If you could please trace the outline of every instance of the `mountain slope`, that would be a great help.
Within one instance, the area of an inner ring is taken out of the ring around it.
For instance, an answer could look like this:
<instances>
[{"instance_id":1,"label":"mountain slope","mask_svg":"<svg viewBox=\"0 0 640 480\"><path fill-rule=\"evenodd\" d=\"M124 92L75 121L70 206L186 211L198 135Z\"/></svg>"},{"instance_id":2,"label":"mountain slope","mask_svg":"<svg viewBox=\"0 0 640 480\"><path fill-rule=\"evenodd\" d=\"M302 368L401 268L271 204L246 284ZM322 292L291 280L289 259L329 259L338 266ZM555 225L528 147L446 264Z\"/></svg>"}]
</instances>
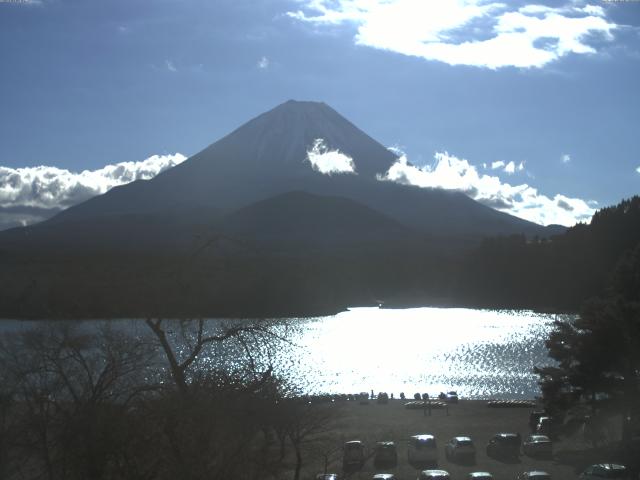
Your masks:
<instances>
[{"instance_id":1,"label":"mountain slope","mask_svg":"<svg viewBox=\"0 0 640 480\"><path fill-rule=\"evenodd\" d=\"M140 214L187 211L197 208L213 208L228 213L263 199L294 190L345 197L379 211L411 228L435 235L460 235L477 237L518 233L547 236L546 228L479 204L461 193L405 186L377 180L377 175L384 174L397 159L395 155L356 127L324 103L289 101L250 121L181 164L148 181L140 181L119 187L65 211L47 222L54 223L118 214ZM322 139L329 149L338 150L353 159L356 174L324 175L314 170L307 160L307 153L316 139Z\"/></svg>"},{"instance_id":2,"label":"mountain slope","mask_svg":"<svg viewBox=\"0 0 640 480\"><path fill-rule=\"evenodd\" d=\"M240 239L245 239L260 247L278 250L342 249L384 246L387 250L399 244L419 243L422 237L416 232L385 216L376 211L347 198L322 196L296 191L275 196L240 209L224 218L216 227L227 236Z\"/></svg>"},{"instance_id":3,"label":"mountain slope","mask_svg":"<svg viewBox=\"0 0 640 480\"><path fill-rule=\"evenodd\" d=\"M263 198L295 189L299 181L319 175L306 160L308 150L316 139L322 138L331 150L337 149L353 158L359 175L375 178L375 174L384 172L396 161L396 156L323 103L289 101L250 121L179 165L166 171L149 181L140 181L125 185L70 209L57 217L55 221L76 217L128 212L145 212L157 210L188 208L194 205L214 205L218 208L231 210Z\"/></svg>"}]
</instances>

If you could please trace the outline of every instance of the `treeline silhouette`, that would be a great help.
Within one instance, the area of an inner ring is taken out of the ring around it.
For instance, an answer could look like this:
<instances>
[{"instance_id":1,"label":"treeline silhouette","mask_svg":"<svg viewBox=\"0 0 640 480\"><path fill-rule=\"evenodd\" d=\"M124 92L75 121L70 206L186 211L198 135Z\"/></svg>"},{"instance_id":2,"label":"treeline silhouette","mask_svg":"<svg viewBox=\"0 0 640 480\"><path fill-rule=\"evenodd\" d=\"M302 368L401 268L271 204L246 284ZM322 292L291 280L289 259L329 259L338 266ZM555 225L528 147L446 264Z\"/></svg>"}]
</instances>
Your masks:
<instances>
[{"instance_id":1,"label":"treeline silhouette","mask_svg":"<svg viewBox=\"0 0 640 480\"><path fill-rule=\"evenodd\" d=\"M7 318L58 319L87 318L144 318L150 315L168 318L196 317L271 317L327 314L339 311L351 306L372 305L391 298L401 303L432 295L442 298L447 296L449 267L446 258L426 255L417 249L397 248L384 248L306 253L220 252L216 247L200 253L192 260L184 253L132 255L102 252L80 255L73 254L9 255L3 259L0 275L0 316Z\"/></svg>"},{"instance_id":2,"label":"treeline silhouette","mask_svg":"<svg viewBox=\"0 0 640 480\"><path fill-rule=\"evenodd\" d=\"M320 242L260 245L245 239L206 237L200 247L189 250L112 250L34 249L0 250L0 316L7 318L145 318L150 315L168 318L203 317L278 317L329 314L354 306L383 304L387 306L445 305L490 308L525 308L554 311L577 311L583 301L600 293L608 283L618 258L640 243L640 196L596 212L590 224L578 224L561 235L546 238L518 236L487 238L480 243L471 239L426 237L342 244Z\"/></svg>"},{"instance_id":3,"label":"treeline silhouette","mask_svg":"<svg viewBox=\"0 0 640 480\"><path fill-rule=\"evenodd\" d=\"M616 205L598 210L589 224L580 224L568 229L565 234L546 239L536 238L528 239L523 236L512 236L486 239L462 261L452 293L452 302L476 306L503 308L524 308L577 311L584 300L600 294L611 281L612 275L619 260L640 243L640 197L635 196Z\"/></svg>"}]
</instances>

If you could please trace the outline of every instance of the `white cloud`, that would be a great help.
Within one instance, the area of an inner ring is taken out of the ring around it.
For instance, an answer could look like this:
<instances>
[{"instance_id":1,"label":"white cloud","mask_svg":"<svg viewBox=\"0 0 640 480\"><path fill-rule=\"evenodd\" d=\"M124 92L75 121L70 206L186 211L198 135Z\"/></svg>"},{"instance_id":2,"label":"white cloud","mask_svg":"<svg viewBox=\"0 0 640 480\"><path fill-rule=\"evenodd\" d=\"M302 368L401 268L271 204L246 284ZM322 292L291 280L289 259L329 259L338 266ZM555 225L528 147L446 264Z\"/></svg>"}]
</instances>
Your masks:
<instances>
[{"instance_id":1,"label":"white cloud","mask_svg":"<svg viewBox=\"0 0 640 480\"><path fill-rule=\"evenodd\" d=\"M19 168L0 167L0 208L24 208L28 207L40 209L63 209L104 193L114 187L136 180L146 180L154 177L159 173L184 161L186 157L179 153L173 155L155 155L142 161L134 162L123 162L106 166L97 170L85 170L78 173L56 167L46 166Z\"/></svg>"},{"instance_id":2,"label":"white cloud","mask_svg":"<svg viewBox=\"0 0 640 480\"><path fill-rule=\"evenodd\" d=\"M269 59L265 56L264 56L257 62L257 66L258 68L264 70L269 68L270 63Z\"/></svg>"},{"instance_id":3,"label":"white cloud","mask_svg":"<svg viewBox=\"0 0 640 480\"><path fill-rule=\"evenodd\" d=\"M167 59L166 61L165 59L165 64L168 71L173 72L177 72L177 69L172 61Z\"/></svg>"},{"instance_id":4,"label":"white cloud","mask_svg":"<svg viewBox=\"0 0 640 480\"><path fill-rule=\"evenodd\" d=\"M512 161L511 161L504 167L504 171L509 174L513 174L516 172L516 168L517 168L514 162Z\"/></svg>"},{"instance_id":5,"label":"white cloud","mask_svg":"<svg viewBox=\"0 0 640 480\"><path fill-rule=\"evenodd\" d=\"M636 172L640 174L640 166L636 168Z\"/></svg>"},{"instance_id":6,"label":"white cloud","mask_svg":"<svg viewBox=\"0 0 640 480\"><path fill-rule=\"evenodd\" d=\"M516 163L512 161L506 163L503 161L495 161L491 163L491 170L501 170L510 175L524 170L524 162L520 162L517 166ZM486 164L483 164L483 168L486 168Z\"/></svg>"},{"instance_id":7,"label":"white cloud","mask_svg":"<svg viewBox=\"0 0 640 480\"><path fill-rule=\"evenodd\" d=\"M564 164L571 162L571 158L570 154L563 154L561 158L562 163L566 163Z\"/></svg>"},{"instance_id":8,"label":"white cloud","mask_svg":"<svg viewBox=\"0 0 640 480\"><path fill-rule=\"evenodd\" d=\"M10 3L18 5L43 5L43 0L4 0L4 2L0 2L1 3Z\"/></svg>"},{"instance_id":9,"label":"white cloud","mask_svg":"<svg viewBox=\"0 0 640 480\"><path fill-rule=\"evenodd\" d=\"M538 68L569 54L592 54L597 52L590 42L590 36L597 35L609 41L613 40L612 32L619 26L607 20L605 10L599 6L589 5L581 6L582 2L572 1L555 8L533 4L518 8L512 4L482 0L301 0L305 9L287 13L292 18L317 25L333 25L352 24L358 29L354 39L357 44L454 65L466 65L495 69L503 67Z\"/></svg>"},{"instance_id":10,"label":"white cloud","mask_svg":"<svg viewBox=\"0 0 640 480\"><path fill-rule=\"evenodd\" d=\"M460 159L445 152L437 152L433 165L422 168L411 165L405 156L401 157L380 180L390 181L427 188L441 188L460 191L479 202L496 209L542 225L557 224L569 226L581 221L588 221L595 211L591 204L578 198L570 198L560 194L550 198L538 192L536 188L526 184L514 185L503 182L496 176L480 174L477 168L464 159ZM525 168L523 162L516 168Z\"/></svg>"},{"instance_id":11,"label":"white cloud","mask_svg":"<svg viewBox=\"0 0 640 480\"><path fill-rule=\"evenodd\" d=\"M344 154L338 150L330 150L323 139L315 139L311 149L307 151L307 156L306 160L310 162L313 169L321 173L330 175L336 173L355 173L355 166L352 158Z\"/></svg>"}]
</instances>

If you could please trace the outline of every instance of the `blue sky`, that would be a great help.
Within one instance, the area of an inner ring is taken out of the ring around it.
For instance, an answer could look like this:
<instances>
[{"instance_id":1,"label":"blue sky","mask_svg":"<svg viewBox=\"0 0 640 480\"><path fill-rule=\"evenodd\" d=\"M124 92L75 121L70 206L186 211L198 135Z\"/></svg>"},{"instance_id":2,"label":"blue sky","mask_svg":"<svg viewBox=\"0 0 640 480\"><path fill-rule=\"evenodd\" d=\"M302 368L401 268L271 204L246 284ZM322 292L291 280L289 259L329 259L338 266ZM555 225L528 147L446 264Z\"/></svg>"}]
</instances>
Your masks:
<instances>
[{"instance_id":1,"label":"blue sky","mask_svg":"<svg viewBox=\"0 0 640 480\"><path fill-rule=\"evenodd\" d=\"M21 208L60 209L132 178L145 178L201 150L252 117L290 98L325 101L385 146L398 148L418 169L404 171L395 178L425 186L455 187L506 211L544 223L569 223L586 219L594 207L608 205L640 192L640 165L640 2L534 2L390 0L108 0L0 1L0 216L12 214L9 224L20 219ZM117 179L113 171L129 172Z\"/></svg>"}]
</instances>

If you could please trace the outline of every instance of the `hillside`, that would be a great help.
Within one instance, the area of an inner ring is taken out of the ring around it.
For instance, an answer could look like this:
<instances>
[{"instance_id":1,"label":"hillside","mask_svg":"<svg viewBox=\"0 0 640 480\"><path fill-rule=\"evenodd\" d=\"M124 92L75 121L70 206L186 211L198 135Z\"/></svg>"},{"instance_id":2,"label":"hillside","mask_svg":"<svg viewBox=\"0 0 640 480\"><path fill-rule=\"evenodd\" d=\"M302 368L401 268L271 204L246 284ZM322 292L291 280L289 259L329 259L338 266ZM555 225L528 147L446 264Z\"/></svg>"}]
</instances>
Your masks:
<instances>
[{"instance_id":1,"label":"hillside","mask_svg":"<svg viewBox=\"0 0 640 480\"><path fill-rule=\"evenodd\" d=\"M423 238L420 234L385 216L376 211L344 197L329 197L300 192L288 192L242 208L222 219L216 227L227 236L247 241L259 247L277 251L307 251L332 249L377 248L388 249L397 244L419 243Z\"/></svg>"},{"instance_id":2,"label":"hillside","mask_svg":"<svg viewBox=\"0 0 640 480\"><path fill-rule=\"evenodd\" d=\"M579 224L569 229L565 234L546 239L527 240L524 236L516 236L487 239L462 262L454 291L454 302L491 307L507 307L577 310L582 302L588 298L601 294L610 283L612 274L622 257L640 245L640 197L635 196L616 205L599 210L593 217L590 224Z\"/></svg>"}]
</instances>

